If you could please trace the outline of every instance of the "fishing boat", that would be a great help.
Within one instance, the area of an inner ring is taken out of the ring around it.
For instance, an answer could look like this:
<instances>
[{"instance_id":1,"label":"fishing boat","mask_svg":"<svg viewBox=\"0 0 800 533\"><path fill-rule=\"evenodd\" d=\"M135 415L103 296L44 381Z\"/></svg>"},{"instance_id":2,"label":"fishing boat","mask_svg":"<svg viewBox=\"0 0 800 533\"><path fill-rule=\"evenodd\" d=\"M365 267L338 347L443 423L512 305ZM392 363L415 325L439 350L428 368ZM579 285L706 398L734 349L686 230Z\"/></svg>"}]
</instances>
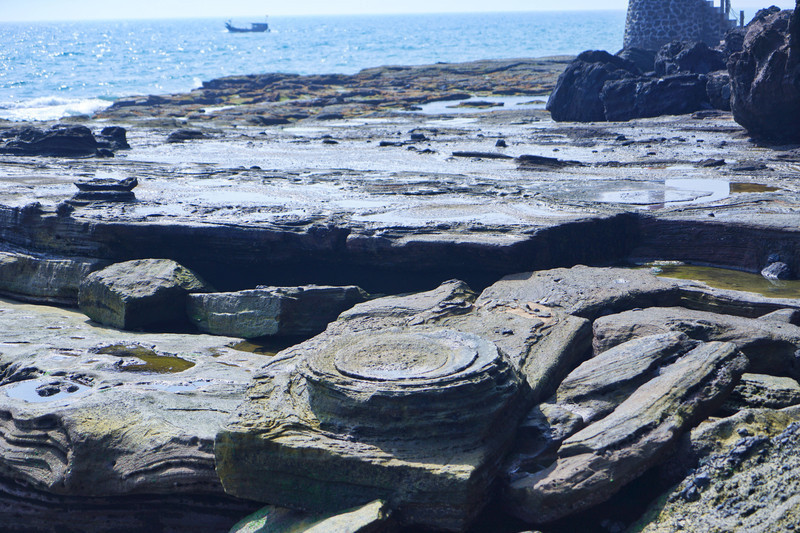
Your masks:
<instances>
[{"instance_id":1,"label":"fishing boat","mask_svg":"<svg viewBox=\"0 0 800 533\"><path fill-rule=\"evenodd\" d=\"M233 26L230 20L225 22L225 26L228 31L234 33L264 32L270 32L269 24L265 22L259 23L250 23L250 28L244 28Z\"/></svg>"}]
</instances>

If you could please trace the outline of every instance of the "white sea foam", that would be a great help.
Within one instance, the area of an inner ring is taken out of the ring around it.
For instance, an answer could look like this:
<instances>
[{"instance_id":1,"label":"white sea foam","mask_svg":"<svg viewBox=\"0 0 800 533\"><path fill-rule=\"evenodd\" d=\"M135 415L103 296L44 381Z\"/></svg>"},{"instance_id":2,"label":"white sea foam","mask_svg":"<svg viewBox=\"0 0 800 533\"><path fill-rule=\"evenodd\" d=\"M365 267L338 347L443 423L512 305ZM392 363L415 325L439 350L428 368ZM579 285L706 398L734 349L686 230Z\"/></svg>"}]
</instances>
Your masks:
<instances>
[{"instance_id":1,"label":"white sea foam","mask_svg":"<svg viewBox=\"0 0 800 533\"><path fill-rule=\"evenodd\" d=\"M13 121L37 121L56 120L64 117L82 115L90 115L111 105L112 101L95 98L66 98L52 96L54 97L42 97L7 103L0 103L0 118Z\"/></svg>"}]
</instances>

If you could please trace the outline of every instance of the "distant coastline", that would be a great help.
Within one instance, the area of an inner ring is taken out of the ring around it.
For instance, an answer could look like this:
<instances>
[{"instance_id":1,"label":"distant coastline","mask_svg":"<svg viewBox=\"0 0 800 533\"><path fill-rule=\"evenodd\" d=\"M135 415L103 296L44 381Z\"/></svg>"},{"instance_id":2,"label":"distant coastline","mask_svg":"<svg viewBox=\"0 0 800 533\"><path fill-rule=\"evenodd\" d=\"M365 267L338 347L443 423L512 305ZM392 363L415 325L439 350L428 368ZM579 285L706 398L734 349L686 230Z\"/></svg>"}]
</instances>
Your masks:
<instances>
[{"instance_id":1,"label":"distant coastline","mask_svg":"<svg viewBox=\"0 0 800 533\"><path fill-rule=\"evenodd\" d=\"M0 23L0 37L8 46L0 51L0 63L8 66L0 75L0 120L52 120L64 116L93 113L118 98L137 95L170 94L189 91L205 81L231 75L285 72L304 74L354 73L363 69L387 65L412 65L459 62L492 58L537 57L575 54L587 48L620 49L625 20L623 11L584 12L306 17L271 17L271 34L228 35L221 20L207 19L45 23Z\"/></svg>"}]
</instances>

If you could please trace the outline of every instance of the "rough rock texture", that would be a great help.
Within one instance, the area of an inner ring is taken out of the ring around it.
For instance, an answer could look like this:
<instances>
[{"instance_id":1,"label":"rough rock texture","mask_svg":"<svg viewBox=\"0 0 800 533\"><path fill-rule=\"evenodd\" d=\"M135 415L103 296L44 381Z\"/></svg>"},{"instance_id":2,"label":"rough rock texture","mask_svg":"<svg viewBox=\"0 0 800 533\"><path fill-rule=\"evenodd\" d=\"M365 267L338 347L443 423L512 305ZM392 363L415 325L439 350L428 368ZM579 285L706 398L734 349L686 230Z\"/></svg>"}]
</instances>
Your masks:
<instances>
[{"instance_id":1,"label":"rough rock texture","mask_svg":"<svg viewBox=\"0 0 800 533\"><path fill-rule=\"evenodd\" d=\"M599 95L606 82L639 76L641 72L633 63L603 51L585 51L580 54L566 69L559 78L556 86L549 98L546 107L555 121L605 121L605 112Z\"/></svg>"},{"instance_id":2,"label":"rough rock texture","mask_svg":"<svg viewBox=\"0 0 800 533\"><path fill-rule=\"evenodd\" d=\"M85 126L58 126L43 130L28 126L17 128L0 130L0 154L27 156L78 157L94 156L98 149L97 141L89 128Z\"/></svg>"},{"instance_id":3,"label":"rough rock texture","mask_svg":"<svg viewBox=\"0 0 800 533\"><path fill-rule=\"evenodd\" d=\"M269 506L263 508L244 519L231 528L230 533L385 533L393 530L393 525L390 520L391 511L387 507L385 502L377 500L360 507L331 516L324 516L312 515L288 509Z\"/></svg>"},{"instance_id":4,"label":"rough rock texture","mask_svg":"<svg viewBox=\"0 0 800 533\"><path fill-rule=\"evenodd\" d=\"M248 338L272 335L312 335L320 332L342 312L365 300L367 295L359 288L354 286L338 287L309 285L301 287L262 287L252 290L229 293L210 293L188 295L188 316L200 330L208 333Z\"/></svg>"},{"instance_id":5,"label":"rough rock texture","mask_svg":"<svg viewBox=\"0 0 800 533\"><path fill-rule=\"evenodd\" d=\"M637 78L606 82L599 95L603 106L605 120L616 121L625 121L637 118L687 114L709 107L706 76L698 74L675 74L657 78Z\"/></svg>"},{"instance_id":6,"label":"rough rock texture","mask_svg":"<svg viewBox=\"0 0 800 533\"><path fill-rule=\"evenodd\" d=\"M386 499L401 523L451 530L464 530L485 504L502 455L509 448L518 420L538 395L549 394L566 373L586 354L588 322L553 310L500 299L478 302L462 283L450 282L429 293L375 300L355 306L319 336L286 351L256 377L245 404L217 438L217 468L227 493L313 511L334 511L378 498Z\"/></svg>"},{"instance_id":7,"label":"rough rock texture","mask_svg":"<svg viewBox=\"0 0 800 533\"><path fill-rule=\"evenodd\" d=\"M734 54L728 59L728 68L731 77L732 91L731 109L735 120L747 129L752 136L787 142L800 140L800 10L795 9L794 15L789 11L783 11L769 15L750 24L744 40L742 51Z\"/></svg>"},{"instance_id":8,"label":"rough rock texture","mask_svg":"<svg viewBox=\"0 0 800 533\"><path fill-rule=\"evenodd\" d=\"M186 321L186 299L188 294L194 292L207 292L211 289L191 271L173 261L164 259L147 259L117 263L87 276L80 285L79 306L92 320L121 329L154 328L165 327Z\"/></svg>"},{"instance_id":9,"label":"rough rock texture","mask_svg":"<svg viewBox=\"0 0 800 533\"><path fill-rule=\"evenodd\" d=\"M89 273L105 266L105 262L94 260L47 257L38 257L26 254L7 252L0 252L0 294L26 301L76 306L78 302L78 294L80 283Z\"/></svg>"},{"instance_id":10,"label":"rough rock texture","mask_svg":"<svg viewBox=\"0 0 800 533\"><path fill-rule=\"evenodd\" d=\"M610 414L567 438L558 450L558 459L554 464L536 473L521 477L509 484L505 496L506 504L511 512L529 522L538 523L553 521L606 500L624 485L664 459L664 455L686 429L718 408L744 371L748 362L731 343L712 342L701 345L662 370L660 374L637 389Z\"/></svg>"},{"instance_id":11,"label":"rough rock texture","mask_svg":"<svg viewBox=\"0 0 800 533\"><path fill-rule=\"evenodd\" d=\"M678 486L655 503L634 529L649 533L684 531L791 531L800 521L800 412L796 407L782 410L747 410L729 418L705 423L692 432L690 450L700 458L700 465Z\"/></svg>"},{"instance_id":12,"label":"rough rock texture","mask_svg":"<svg viewBox=\"0 0 800 533\"><path fill-rule=\"evenodd\" d=\"M706 90L709 104L716 109L726 111L730 111L731 89L730 76L727 71L710 72L707 76Z\"/></svg>"},{"instance_id":13,"label":"rough rock texture","mask_svg":"<svg viewBox=\"0 0 800 533\"><path fill-rule=\"evenodd\" d=\"M708 74L712 72L722 70L726 68L723 55L720 51L710 48L707 44L697 41L673 41L660 48L654 59L654 69L656 76L662 76L680 73Z\"/></svg>"},{"instance_id":14,"label":"rough rock texture","mask_svg":"<svg viewBox=\"0 0 800 533\"><path fill-rule=\"evenodd\" d=\"M761 275L768 279L781 280L793 279L794 276L790 266L783 262L778 261L770 264L761 270Z\"/></svg>"},{"instance_id":15,"label":"rough rock texture","mask_svg":"<svg viewBox=\"0 0 800 533\"><path fill-rule=\"evenodd\" d=\"M199 531L217 531L227 528L253 508L251 504L223 497L222 488L214 469L214 436L241 399L253 371L263 363L263 356L236 351L226 346L237 339L222 337L132 333L94 326L79 312L0 301L0 493L0 521L9 532L18 523L23 531L52 531L52 525L80 519L81 531L108 531L110 519L116 531L173 531L181 527Z\"/></svg>"},{"instance_id":16,"label":"rough rock texture","mask_svg":"<svg viewBox=\"0 0 800 533\"><path fill-rule=\"evenodd\" d=\"M750 359L750 372L795 377L800 377L800 361L796 355L800 346L800 327L775 321L743 318L678 308L652 308L640 310L634 310L601 318L594 322L594 353L600 353L632 338L670 331L680 331L695 339L733 342Z\"/></svg>"},{"instance_id":17,"label":"rough rock texture","mask_svg":"<svg viewBox=\"0 0 800 533\"><path fill-rule=\"evenodd\" d=\"M609 414L635 390L658 374L659 370L687 352L698 344L682 334L669 333L636 339L622 344L584 362L562 381L553 397L532 409L521 424L514 451L507 460L505 469L507 477L512 480L540 470L556 460L555 454L563 440L593 422Z\"/></svg>"},{"instance_id":18,"label":"rough rock texture","mask_svg":"<svg viewBox=\"0 0 800 533\"><path fill-rule=\"evenodd\" d=\"M734 414L740 410L747 408L757 408L780 409L800 404L800 385L795 379L784 377L779 377L760 374L747 374L743 375L741 382L736 386L724 407L724 411L729 414Z\"/></svg>"},{"instance_id":19,"label":"rough rock texture","mask_svg":"<svg viewBox=\"0 0 800 533\"><path fill-rule=\"evenodd\" d=\"M635 64L638 69L643 73L653 72L656 52L655 51L638 48L624 48L614 55L616 55Z\"/></svg>"}]
</instances>

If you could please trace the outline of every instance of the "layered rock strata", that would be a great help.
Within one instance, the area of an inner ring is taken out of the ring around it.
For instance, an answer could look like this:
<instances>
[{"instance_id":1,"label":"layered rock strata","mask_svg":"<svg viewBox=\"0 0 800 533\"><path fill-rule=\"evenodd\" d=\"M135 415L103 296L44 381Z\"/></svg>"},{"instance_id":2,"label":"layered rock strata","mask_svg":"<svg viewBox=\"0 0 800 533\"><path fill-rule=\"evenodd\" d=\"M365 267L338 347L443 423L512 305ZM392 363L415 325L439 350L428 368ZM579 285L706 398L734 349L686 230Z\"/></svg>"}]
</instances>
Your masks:
<instances>
[{"instance_id":1,"label":"layered rock strata","mask_svg":"<svg viewBox=\"0 0 800 533\"><path fill-rule=\"evenodd\" d=\"M430 293L358 304L319 336L284 352L281 358L266 366L254 382L247 401L217 440L217 469L228 493L289 506L320 511L352 506L379 497L387 500L402 523L458 531L467 527L483 506L503 452L509 447L517 422L534 395L525 378L525 371L534 368L544 382L557 383L568 369L587 350L587 323L543 308L532 309L507 301L479 306L463 284L451 282Z\"/></svg>"},{"instance_id":2,"label":"layered rock strata","mask_svg":"<svg viewBox=\"0 0 800 533\"><path fill-rule=\"evenodd\" d=\"M200 330L208 333L248 338L279 335L292 336L310 336L320 332L342 312L365 300L367 295L360 288L353 286L340 287L308 285L300 287L260 287L256 289L229 293L190 294L188 298L187 311L191 320Z\"/></svg>"},{"instance_id":3,"label":"layered rock strata","mask_svg":"<svg viewBox=\"0 0 800 533\"><path fill-rule=\"evenodd\" d=\"M207 292L212 289L190 270L173 261L164 259L145 259L114 264L89 275L81 282L79 294L79 306L84 313L97 322L122 329L151 328L162 328L186 322L186 299L190 292Z\"/></svg>"}]
</instances>

